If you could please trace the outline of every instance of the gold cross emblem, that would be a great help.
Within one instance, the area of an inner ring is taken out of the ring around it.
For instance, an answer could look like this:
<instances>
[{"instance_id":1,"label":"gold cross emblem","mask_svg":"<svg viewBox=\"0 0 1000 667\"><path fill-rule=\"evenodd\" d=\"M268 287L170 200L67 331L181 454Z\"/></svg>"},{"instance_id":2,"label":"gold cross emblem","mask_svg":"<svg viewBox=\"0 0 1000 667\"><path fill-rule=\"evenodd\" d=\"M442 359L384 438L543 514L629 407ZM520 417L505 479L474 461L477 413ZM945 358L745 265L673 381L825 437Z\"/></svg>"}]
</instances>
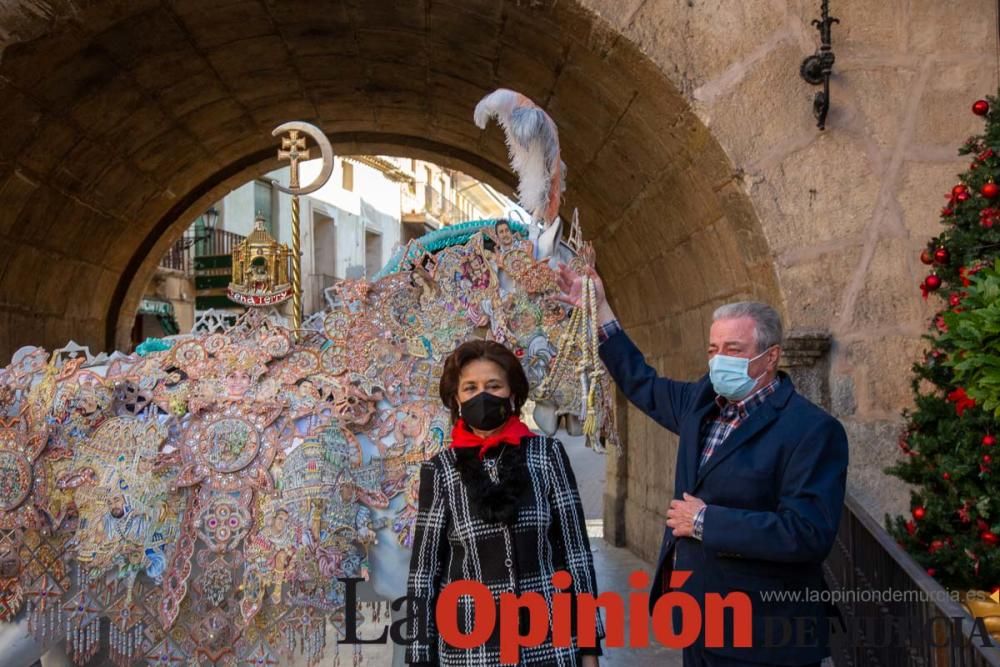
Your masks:
<instances>
[{"instance_id":1,"label":"gold cross emblem","mask_svg":"<svg viewBox=\"0 0 1000 667\"><path fill-rule=\"evenodd\" d=\"M308 160L310 156L310 149L306 148L306 139L299 136L299 130L291 129L288 136L282 137L282 143L277 155L279 160L290 160L290 188L299 188L298 167L299 160Z\"/></svg>"}]
</instances>

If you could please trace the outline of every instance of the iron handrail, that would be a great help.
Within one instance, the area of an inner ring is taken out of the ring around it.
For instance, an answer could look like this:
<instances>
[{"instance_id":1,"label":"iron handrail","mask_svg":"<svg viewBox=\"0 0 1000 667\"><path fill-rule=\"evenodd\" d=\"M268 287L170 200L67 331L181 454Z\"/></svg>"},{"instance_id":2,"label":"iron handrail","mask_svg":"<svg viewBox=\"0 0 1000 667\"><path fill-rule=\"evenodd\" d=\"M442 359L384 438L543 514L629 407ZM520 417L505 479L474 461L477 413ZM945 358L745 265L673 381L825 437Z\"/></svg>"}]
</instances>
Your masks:
<instances>
[{"instance_id":1,"label":"iron handrail","mask_svg":"<svg viewBox=\"0 0 1000 667\"><path fill-rule=\"evenodd\" d=\"M837 601L845 622L831 636L831 648L836 666L909 667L971 667L1000 666L1000 648L982 646L986 641L978 634L973 638L974 622L961 604L952 599L950 593L928 574L867 512L852 494L848 492L835 546L824 564L825 575L832 592L865 591L877 592L867 601ZM908 599L896 600L900 595L899 590Z\"/></svg>"}]
</instances>

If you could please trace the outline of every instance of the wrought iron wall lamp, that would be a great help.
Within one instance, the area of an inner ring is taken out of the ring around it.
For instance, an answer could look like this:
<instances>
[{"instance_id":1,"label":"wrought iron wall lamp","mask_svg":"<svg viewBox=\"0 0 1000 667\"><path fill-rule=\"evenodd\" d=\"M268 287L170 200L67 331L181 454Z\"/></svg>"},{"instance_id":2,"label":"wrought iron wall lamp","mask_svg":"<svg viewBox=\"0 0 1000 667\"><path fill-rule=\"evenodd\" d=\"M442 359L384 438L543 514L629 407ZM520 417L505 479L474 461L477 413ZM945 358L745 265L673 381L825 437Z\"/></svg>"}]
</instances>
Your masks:
<instances>
[{"instance_id":1,"label":"wrought iron wall lamp","mask_svg":"<svg viewBox=\"0 0 1000 667\"><path fill-rule=\"evenodd\" d=\"M812 23L820 33L821 44L816 53L805 58L800 67L800 74L809 83L815 85L823 84L823 90L815 94L813 105L813 112L818 121L817 125L820 130L825 129L825 123L830 104L829 81L835 59L831 44L831 28L834 23L839 23L839 19L829 16L829 0L821 0L821 18L813 20Z\"/></svg>"}]
</instances>

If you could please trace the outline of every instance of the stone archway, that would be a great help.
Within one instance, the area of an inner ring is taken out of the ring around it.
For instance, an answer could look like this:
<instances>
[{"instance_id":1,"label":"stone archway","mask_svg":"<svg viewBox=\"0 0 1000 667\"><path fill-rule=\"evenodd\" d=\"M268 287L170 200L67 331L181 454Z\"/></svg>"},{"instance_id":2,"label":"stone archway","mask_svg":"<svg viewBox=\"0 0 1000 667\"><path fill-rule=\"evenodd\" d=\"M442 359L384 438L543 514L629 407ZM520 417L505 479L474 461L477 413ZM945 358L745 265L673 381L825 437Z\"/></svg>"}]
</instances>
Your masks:
<instances>
[{"instance_id":1,"label":"stone archway","mask_svg":"<svg viewBox=\"0 0 1000 667\"><path fill-rule=\"evenodd\" d=\"M183 3L169 9L157 3L99 3L4 49L2 66L6 124L3 233L7 243L2 291L10 338L1 342L5 353L24 343L58 343L72 336L99 348L111 347L118 311L130 305L125 286L142 277L144 257L177 234L185 211L212 192L260 165L273 149L270 127L291 117L318 123L342 146L430 154L510 186L500 132L480 132L471 122L471 110L480 96L499 84L517 88L542 103L560 124L564 158L570 166L567 205L579 207L586 232L598 242L609 283L623 280L640 256L657 277L684 287L689 299L665 310L677 312L728 293L774 291L761 238L754 248L754 215L733 181L725 156L673 86L650 62L587 11L574 6L537 9L530 3L393 3L392 10L369 3ZM727 264L751 271L700 281L695 267L706 263L680 246L703 247L704 259L728 250ZM634 301L622 282L619 307L630 322L643 325L664 308ZM719 225L733 225L744 242L727 247Z\"/></svg>"},{"instance_id":2,"label":"stone archway","mask_svg":"<svg viewBox=\"0 0 1000 667\"><path fill-rule=\"evenodd\" d=\"M227 189L274 165L272 127L289 119L305 120L323 127L342 152L385 152L432 158L511 190L503 136L495 126L482 133L470 121L475 102L497 86L516 88L542 105L559 124L564 159L569 167L566 206L579 208L585 236L594 240L612 302L630 332L660 371L684 378L702 374L703 342L713 307L724 301L753 296L785 309L767 240L731 162L683 95L658 66L606 22L575 2L404 0L400 2L236 0L232 2L94 2L79 10L66 0L22 1L0 18L7 41L0 62L1 121L7 130L0 139L0 355L26 344L57 346L71 339L105 351L127 340L128 322L157 258L194 216ZM663 499L669 497L671 456L653 444L667 436L646 419L628 419L626 436L637 445L616 472L618 511L641 553L651 557L658 543Z\"/></svg>"}]
</instances>

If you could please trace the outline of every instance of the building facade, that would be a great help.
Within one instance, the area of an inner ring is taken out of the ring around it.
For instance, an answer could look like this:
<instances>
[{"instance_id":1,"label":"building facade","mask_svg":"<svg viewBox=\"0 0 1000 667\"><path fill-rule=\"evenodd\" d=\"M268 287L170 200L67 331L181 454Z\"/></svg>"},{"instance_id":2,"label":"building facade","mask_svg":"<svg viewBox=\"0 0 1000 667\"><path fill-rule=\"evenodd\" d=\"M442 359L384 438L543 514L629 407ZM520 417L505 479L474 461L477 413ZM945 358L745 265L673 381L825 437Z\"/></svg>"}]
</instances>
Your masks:
<instances>
[{"instance_id":1,"label":"building facade","mask_svg":"<svg viewBox=\"0 0 1000 667\"><path fill-rule=\"evenodd\" d=\"M490 186L457 171L417 159L376 156L337 156L331 176L323 188L300 198L300 231L303 310L307 316L326 307L324 291L342 279L373 278L398 246L437 228L465 220L505 216L513 204ZM281 244L292 245L291 196L275 188L274 182L289 183L287 167L264 174L231 191L203 215L198 217L164 256L142 300L133 333L133 344L155 337L190 331L200 316L208 312L232 321L244 309L226 297L231 268L230 257L233 247L252 232L257 216L263 219L265 229ZM314 181L322 166L318 159L300 164L300 183ZM290 304L283 304L283 311L290 312Z\"/></svg>"}]
</instances>

